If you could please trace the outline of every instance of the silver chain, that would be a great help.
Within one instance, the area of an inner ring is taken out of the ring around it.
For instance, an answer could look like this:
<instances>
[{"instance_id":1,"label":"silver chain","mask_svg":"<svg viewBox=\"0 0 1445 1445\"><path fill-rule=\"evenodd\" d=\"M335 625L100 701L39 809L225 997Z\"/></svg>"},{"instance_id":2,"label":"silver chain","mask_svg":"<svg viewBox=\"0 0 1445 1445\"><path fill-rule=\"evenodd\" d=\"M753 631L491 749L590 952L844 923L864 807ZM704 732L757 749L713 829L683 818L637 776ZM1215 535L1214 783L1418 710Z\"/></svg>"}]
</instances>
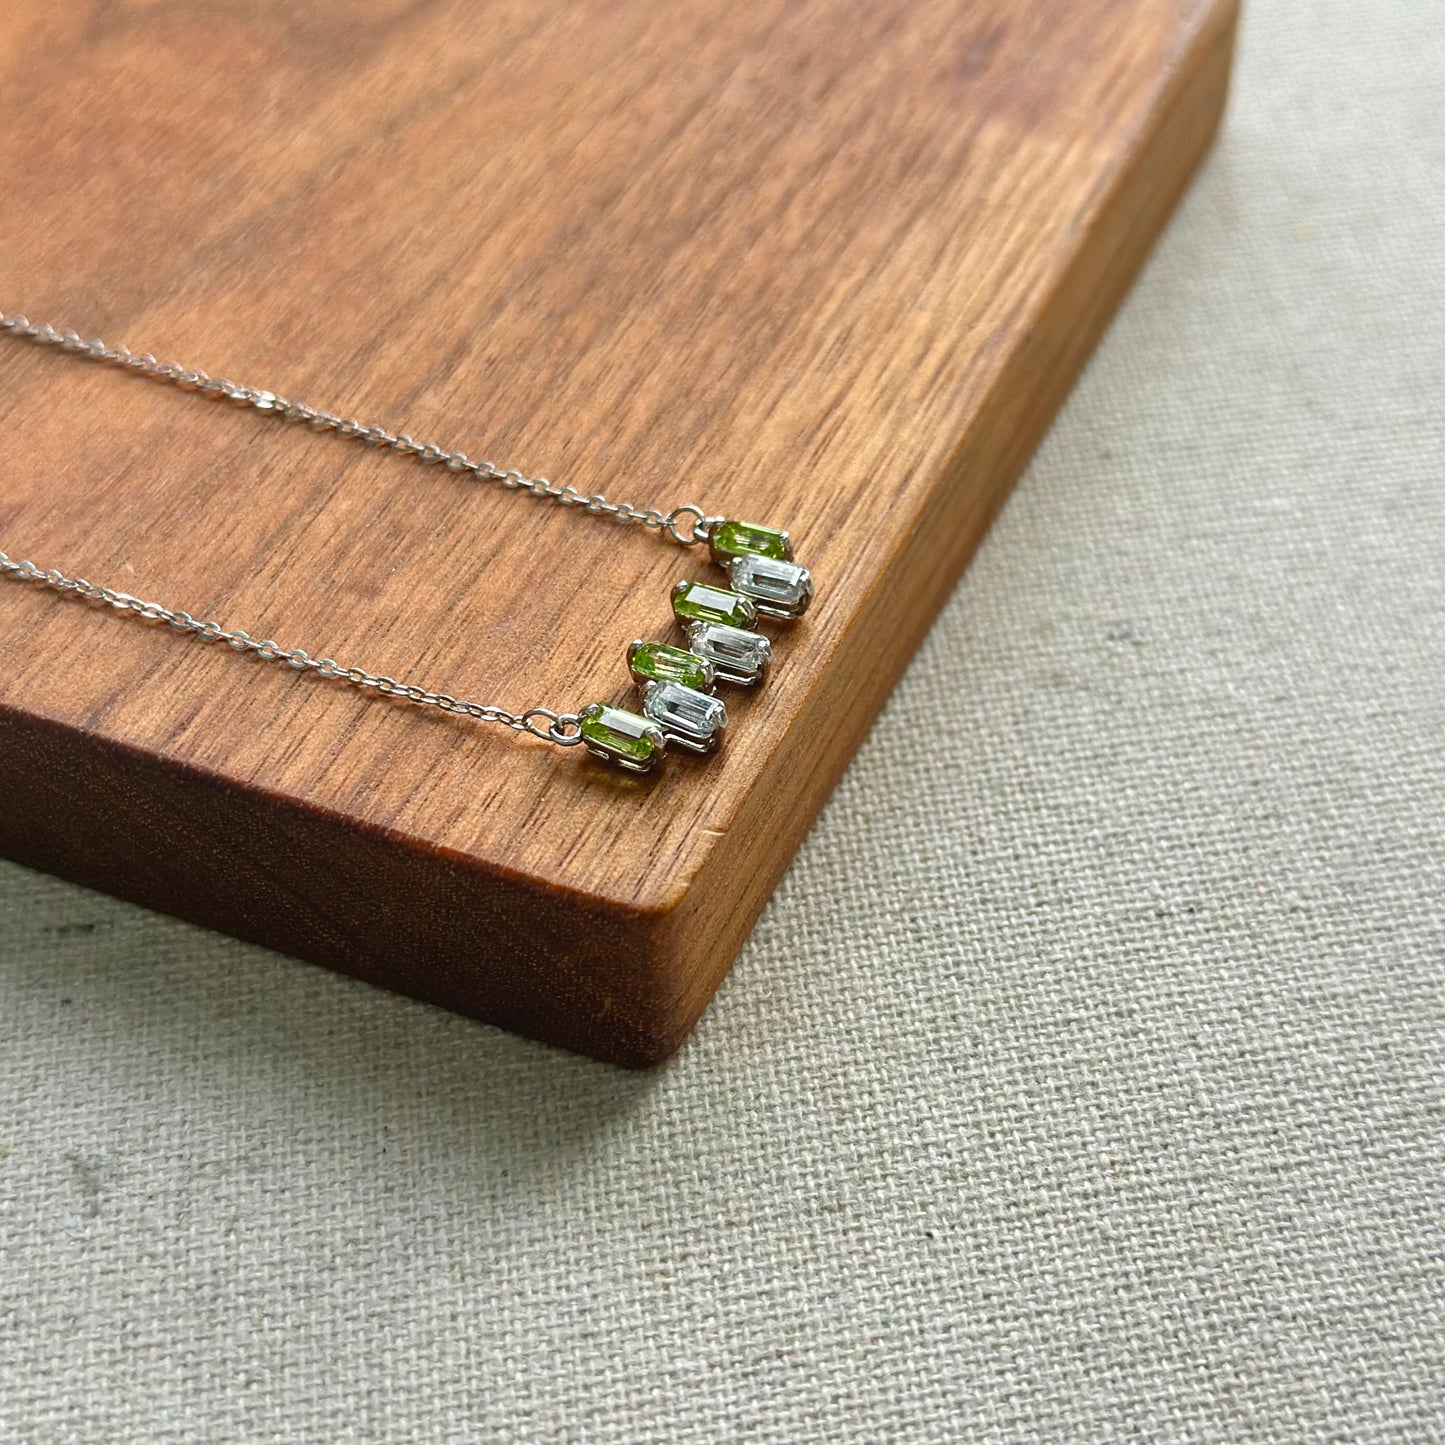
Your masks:
<instances>
[{"instance_id":1,"label":"silver chain","mask_svg":"<svg viewBox=\"0 0 1445 1445\"><path fill-rule=\"evenodd\" d=\"M693 503L678 505L667 512L611 500L599 493L587 494L481 460L374 425L369 425L266 391L210 376L200 369L189 368L48 324L34 325L23 315L0 312L0 332L159 381L211 399L231 401L269 417L303 424L443 467L447 470L597 516L642 525L687 548L702 543L718 520ZM580 715L533 706L518 714L494 705L467 701L306 653L209 621L52 569L43 569L28 560L14 561L0 551L0 573L115 608L124 615L161 624L202 641L223 643L236 651L384 695L522 731L563 747L581 743Z\"/></svg>"},{"instance_id":2,"label":"silver chain","mask_svg":"<svg viewBox=\"0 0 1445 1445\"><path fill-rule=\"evenodd\" d=\"M216 378L199 369L159 361L150 353L136 354L124 345L111 345L99 338L85 339L73 330L32 323L23 315L0 312L0 332L156 380L211 399L227 400L280 420L296 422L407 456L483 482L496 482L508 490L521 491L537 499L579 509L586 514L644 526L687 548L707 541L709 530L718 520L690 502L665 511L610 500L600 493L584 494L571 485L557 486L544 477L527 478L518 470L501 468L488 460L474 460L459 450L448 450L429 442L418 442L409 435L325 411L271 392Z\"/></svg>"},{"instance_id":3,"label":"silver chain","mask_svg":"<svg viewBox=\"0 0 1445 1445\"><path fill-rule=\"evenodd\" d=\"M343 666L330 658L313 658L300 648L287 649L271 639L259 640L239 629L227 629L214 622L199 620L186 613L50 569L42 569L27 560L15 561L0 551L0 572L66 594L111 606L124 615L169 626L176 631L202 641L223 643L238 652L251 654L262 660L282 663L295 670L417 704L512 728L564 747L581 743L580 716L536 706L517 714L496 706L468 701L352 667Z\"/></svg>"}]
</instances>

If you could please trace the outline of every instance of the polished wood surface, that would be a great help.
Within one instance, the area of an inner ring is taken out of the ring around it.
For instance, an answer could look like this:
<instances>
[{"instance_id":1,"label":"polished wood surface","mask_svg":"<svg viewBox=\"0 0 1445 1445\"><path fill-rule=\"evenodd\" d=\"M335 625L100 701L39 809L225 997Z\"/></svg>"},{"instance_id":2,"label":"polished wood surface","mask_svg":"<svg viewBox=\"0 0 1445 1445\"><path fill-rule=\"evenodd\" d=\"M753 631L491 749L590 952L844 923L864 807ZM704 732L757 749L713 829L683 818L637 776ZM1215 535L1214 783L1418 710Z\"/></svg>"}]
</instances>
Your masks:
<instances>
[{"instance_id":1,"label":"polished wood surface","mask_svg":"<svg viewBox=\"0 0 1445 1445\"><path fill-rule=\"evenodd\" d=\"M732 690L726 752L644 782L496 728L372 699L0 579L0 849L35 865L604 1058L645 1065L675 1050L701 1010L1102 330L1212 135L1225 94L1234 16L1230 0L827 0L503 6L411 0L191 7L15 2L0 17L7 123L0 156L0 305L644 506L695 500L714 512L788 526L819 587L813 612L777 637L775 676L755 697ZM19 343L0 339L0 549L346 662L503 706L627 700L626 642L668 633L671 582L711 572L702 556L439 470Z\"/></svg>"}]
</instances>

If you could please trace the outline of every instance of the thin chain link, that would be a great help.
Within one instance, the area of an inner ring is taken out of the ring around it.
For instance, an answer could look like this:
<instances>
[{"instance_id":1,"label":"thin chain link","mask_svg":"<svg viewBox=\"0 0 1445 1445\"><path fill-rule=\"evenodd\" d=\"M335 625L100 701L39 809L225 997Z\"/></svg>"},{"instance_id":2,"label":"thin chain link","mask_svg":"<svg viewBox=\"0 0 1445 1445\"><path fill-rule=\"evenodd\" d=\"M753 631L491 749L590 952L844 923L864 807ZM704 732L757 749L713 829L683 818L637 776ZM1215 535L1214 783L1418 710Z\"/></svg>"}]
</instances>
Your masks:
<instances>
[{"instance_id":1,"label":"thin chain link","mask_svg":"<svg viewBox=\"0 0 1445 1445\"><path fill-rule=\"evenodd\" d=\"M0 573L66 594L111 606L124 615L161 624L202 641L222 643L242 654L247 652L264 661L282 663L297 671L343 682L357 688L520 731L563 747L581 743L580 716L535 706L517 714L494 705L468 701L353 667L345 667L328 657L315 658L299 648L287 649L271 639L257 640L239 629L227 629L214 622L199 620L186 613L50 569L42 569L27 560L15 561L0 551Z\"/></svg>"},{"instance_id":2,"label":"thin chain link","mask_svg":"<svg viewBox=\"0 0 1445 1445\"><path fill-rule=\"evenodd\" d=\"M271 392L216 378L199 369L186 367L95 338L85 339L73 330L31 322L23 315L0 312L0 332L176 386L182 390L217 400L228 400L273 418L305 424L319 431L327 431L472 477L592 515L643 526L686 548L707 541L710 527L719 521L691 502L664 511L611 500L600 493L586 494L569 485L555 485L544 477L528 478L515 469L502 469L489 460L474 460L462 452L415 440L406 434L325 411Z\"/></svg>"}]
</instances>

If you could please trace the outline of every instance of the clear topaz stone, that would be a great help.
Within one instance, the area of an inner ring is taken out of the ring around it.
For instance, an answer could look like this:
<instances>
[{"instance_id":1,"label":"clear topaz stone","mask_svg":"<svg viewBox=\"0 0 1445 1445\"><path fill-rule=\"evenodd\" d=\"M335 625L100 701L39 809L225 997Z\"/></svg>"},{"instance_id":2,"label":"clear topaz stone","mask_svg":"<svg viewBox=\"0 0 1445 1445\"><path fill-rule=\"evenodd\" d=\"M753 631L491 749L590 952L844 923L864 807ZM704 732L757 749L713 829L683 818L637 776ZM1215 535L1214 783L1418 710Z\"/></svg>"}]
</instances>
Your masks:
<instances>
[{"instance_id":1,"label":"clear topaz stone","mask_svg":"<svg viewBox=\"0 0 1445 1445\"><path fill-rule=\"evenodd\" d=\"M690 650L712 662L717 680L742 685L752 685L761 682L771 661L771 644L767 638L755 632L720 624L698 623L688 629Z\"/></svg>"},{"instance_id":2,"label":"clear topaz stone","mask_svg":"<svg viewBox=\"0 0 1445 1445\"><path fill-rule=\"evenodd\" d=\"M715 748L720 740L718 734L728 725L725 704L717 698L675 682L650 682L644 690L643 713L658 725L668 739L695 751L708 752Z\"/></svg>"},{"instance_id":3,"label":"clear topaz stone","mask_svg":"<svg viewBox=\"0 0 1445 1445\"><path fill-rule=\"evenodd\" d=\"M809 570L793 562L754 555L744 555L733 559L728 568L733 590L753 601L760 612L766 615L789 619L800 617L807 609L813 595L813 586Z\"/></svg>"}]
</instances>

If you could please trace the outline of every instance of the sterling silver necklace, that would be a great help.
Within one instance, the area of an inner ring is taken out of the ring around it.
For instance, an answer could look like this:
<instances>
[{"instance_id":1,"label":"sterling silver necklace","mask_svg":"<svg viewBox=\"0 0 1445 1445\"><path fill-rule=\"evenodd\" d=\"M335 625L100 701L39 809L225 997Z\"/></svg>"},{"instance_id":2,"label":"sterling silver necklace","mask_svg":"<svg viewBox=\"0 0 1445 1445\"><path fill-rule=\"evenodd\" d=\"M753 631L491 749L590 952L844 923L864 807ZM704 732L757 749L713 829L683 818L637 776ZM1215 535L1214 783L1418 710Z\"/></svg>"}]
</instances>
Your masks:
<instances>
[{"instance_id":1,"label":"sterling silver necklace","mask_svg":"<svg viewBox=\"0 0 1445 1445\"><path fill-rule=\"evenodd\" d=\"M375 693L506 727L562 747L583 746L587 752L628 771L647 772L659 765L669 744L702 755L716 750L727 723L726 705L715 695L718 685L754 686L763 681L772 660L771 641L756 629L760 618L789 621L802 617L814 594L809 571L795 562L789 533L780 529L711 515L690 502L669 509L642 508L508 469L374 425L369 425L263 390L244 386L119 346L0 311L0 333L170 384L208 399L230 401L275 419L298 423L443 467L450 472L576 510L586 516L642 526L681 548L707 545L711 560L727 574L727 585L683 578L671 589L672 614L687 644L637 639L626 650L627 665L641 697L639 712L599 701L570 712L534 705L519 711L459 698L292 648L153 602L0 553L0 574L105 605L133 618L166 625L177 633Z\"/></svg>"}]
</instances>

